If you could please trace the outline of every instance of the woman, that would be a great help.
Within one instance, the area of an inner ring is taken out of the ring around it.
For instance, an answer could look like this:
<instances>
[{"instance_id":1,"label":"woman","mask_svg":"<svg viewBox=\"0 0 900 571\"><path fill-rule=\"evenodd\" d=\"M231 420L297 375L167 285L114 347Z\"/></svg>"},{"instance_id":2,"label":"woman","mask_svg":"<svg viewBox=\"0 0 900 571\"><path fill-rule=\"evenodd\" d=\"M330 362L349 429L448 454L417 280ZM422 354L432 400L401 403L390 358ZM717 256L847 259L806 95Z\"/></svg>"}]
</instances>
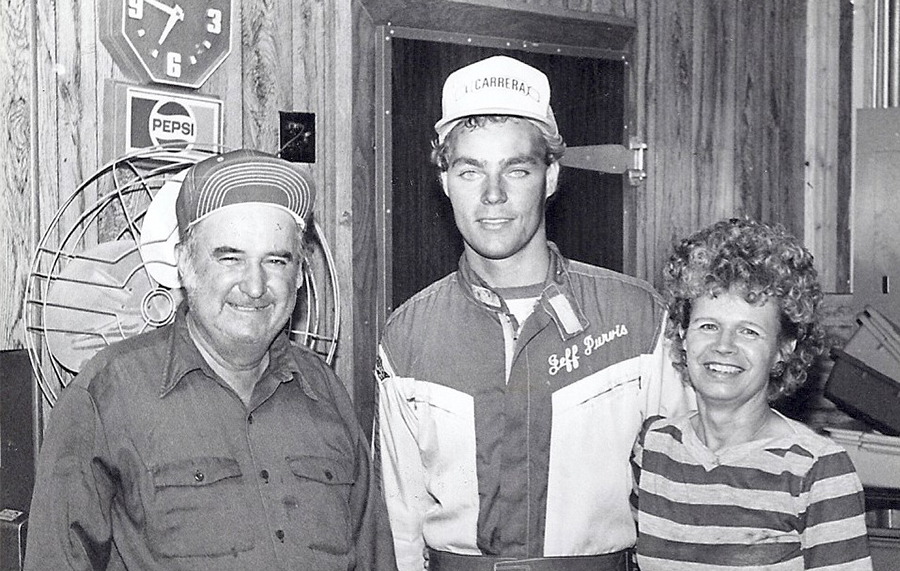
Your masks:
<instances>
[{"instance_id":1,"label":"woman","mask_svg":"<svg viewBox=\"0 0 900 571\"><path fill-rule=\"evenodd\" d=\"M741 218L717 223L682 241L672 254L664 277L670 313L666 334L672 343L675 364L697 395L697 411L683 417L649 419L636 442L632 459L636 484L631 500L638 522L638 561L642 571L694 569L851 570L872 569L867 544L862 487L849 458L841 447L772 409L769 403L794 391L805 381L808 367L824 348L824 335L816 315L822 296L811 254L783 230Z\"/></svg>"}]
</instances>

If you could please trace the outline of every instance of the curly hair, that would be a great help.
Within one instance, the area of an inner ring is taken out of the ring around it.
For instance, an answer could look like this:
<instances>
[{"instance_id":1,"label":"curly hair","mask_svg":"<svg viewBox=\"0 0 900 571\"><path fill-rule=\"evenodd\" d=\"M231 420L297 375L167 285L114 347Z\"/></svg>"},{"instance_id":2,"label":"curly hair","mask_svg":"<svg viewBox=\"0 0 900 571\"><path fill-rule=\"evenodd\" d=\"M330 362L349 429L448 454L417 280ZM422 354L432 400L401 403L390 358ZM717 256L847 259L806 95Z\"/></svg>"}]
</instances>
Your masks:
<instances>
[{"instance_id":1,"label":"curly hair","mask_svg":"<svg viewBox=\"0 0 900 571\"><path fill-rule=\"evenodd\" d=\"M530 119L506 115L480 115L467 117L459 121L450 131L441 143L437 137L432 141L431 162L437 166L441 172L446 172L449 168L449 155L453 145L462 129L473 130L491 123L504 123L509 120L520 121L526 121L534 126L539 132L544 144L544 159L547 166L560 159L565 152L566 146L561 135L549 133L545 127L538 122Z\"/></svg>"},{"instance_id":2,"label":"curly hair","mask_svg":"<svg viewBox=\"0 0 900 571\"><path fill-rule=\"evenodd\" d=\"M741 292L747 304L760 305L771 299L778 303L781 325L780 340L796 340L795 348L785 359L783 368L779 366L769 374L768 395L770 402L793 393L806 381L807 371L815 358L825 350L825 333L819 319L819 309L823 296L811 254L779 225L768 225L745 218L735 218L718 222L684 239L675 247L664 271L664 295L668 303L669 317L665 334L672 341L674 365L686 376L686 354L683 337L690 320L693 300L708 295L714 296L728 291Z\"/></svg>"}]
</instances>

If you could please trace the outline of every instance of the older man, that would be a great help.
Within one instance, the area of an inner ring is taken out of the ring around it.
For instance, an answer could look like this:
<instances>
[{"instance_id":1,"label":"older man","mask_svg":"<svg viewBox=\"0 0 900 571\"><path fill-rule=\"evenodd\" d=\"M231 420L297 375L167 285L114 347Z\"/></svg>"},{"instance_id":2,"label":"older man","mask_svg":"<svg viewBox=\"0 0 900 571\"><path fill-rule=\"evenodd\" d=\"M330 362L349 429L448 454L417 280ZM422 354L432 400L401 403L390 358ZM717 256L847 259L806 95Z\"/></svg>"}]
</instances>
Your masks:
<instances>
[{"instance_id":1,"label":"older man","mask_svg":"<svg viewBox=\"0 0 900 571\"><path fill-rule=\"evenodd\" d=\"M382 501L372 485L368 448L343 385L329 367L313 353L288 341L284 327L294 309L304 256L303 232L315 198L312 180L280 158L243 149L206 159L188 170L175 205L181 241L177 248L177 263L186 298L172 324L112 345L93 358L64 392L53 413L40 456L26 555L26 570L182 570L392 569L395 563Z\"/></svg>"},{"instance_id":2,"label":"older man","mask_svg":"<svg viewBox=\"0 0 900 571\"><path fill-rule=\"evenodd\" d=\"M443 88L443 116L436 125L437 138L432 155L465 245L458 270L421 291L390 315L380 347L378 451L398 562L402 571L422 570L426 557L431 571L525 570L600 571L624 569L636 535L628 500L631 483L629 454L642 421L650 415L678 412L690 402L663 349L664 304L647 283L617 273L564 258L546 236L545 215L547 200L556 192L560 158L566 150L550 105L550 85L544 73L515 59L497 55L451 73Z\"/></svg>"}]
</instances>

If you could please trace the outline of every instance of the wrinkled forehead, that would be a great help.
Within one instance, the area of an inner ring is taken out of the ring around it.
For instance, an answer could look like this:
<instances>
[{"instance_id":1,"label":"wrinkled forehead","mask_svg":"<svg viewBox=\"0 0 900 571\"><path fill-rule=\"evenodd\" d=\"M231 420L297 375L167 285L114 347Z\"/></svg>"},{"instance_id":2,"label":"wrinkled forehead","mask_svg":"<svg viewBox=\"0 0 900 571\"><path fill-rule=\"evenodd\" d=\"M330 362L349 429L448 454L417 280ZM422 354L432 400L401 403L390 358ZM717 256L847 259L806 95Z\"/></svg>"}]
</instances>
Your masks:
<instances>
[{"instance_id":1,"label":"wrinkled forehead","mask_svg":"<svg viewBox=\"0 0 900 571\"><path fill-rule=\"evenodd\" d=\"M193 231L196 239L209 242L236 243L243 241L258 241L263 239L285 241L292 241L300 235L302 228L294 214L285 208L276 205L263 203L242 203L219 208L212 212L194 225Z\"/></svg>"}]
</instances>

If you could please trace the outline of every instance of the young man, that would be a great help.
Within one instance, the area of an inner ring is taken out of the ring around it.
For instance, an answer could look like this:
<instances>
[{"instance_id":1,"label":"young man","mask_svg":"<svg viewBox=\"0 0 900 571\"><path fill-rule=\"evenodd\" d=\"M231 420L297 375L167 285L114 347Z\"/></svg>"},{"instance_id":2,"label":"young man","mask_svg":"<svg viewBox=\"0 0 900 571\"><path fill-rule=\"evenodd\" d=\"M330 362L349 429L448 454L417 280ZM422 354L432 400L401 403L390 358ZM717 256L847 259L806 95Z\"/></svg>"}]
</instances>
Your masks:
<instances>
[{"instance_id":1,"label":"young man","mask_svg":"<svg viewBox=\"0 0 900 571\"><path fill-rule=\"evenodd\" d=\"M555 192L564 145L551 109L549 81L542 72L511 58L499 55L457 70L447 78L433 156L465 245L458 270L418 293L389 317L379 351L379 407L376 460L380 465L399 567L402 571L500 569L623 570L636 537L628 500L631 483L629 453L642 422L648 415L677 413L688 405L688 394L669 363L663 347L664 304L647 283L610 271L565 259L545 235L545 205Z\"/></svg>"},{"instance_id":2,"label":"young man","mask_svg":"<svg viewBox=\"0 0 900 571\"><path fill-rule=\"evenodd\" d=\"M370 478L369 448L344 387L330 368L310 350L291 344L284 328L294 308L304 260L303 232L314 200L313 181L282 159L243 149L207 159L189 169L175 204L181 239L177 252L178 268L186 298L172 324L120 342L100 352L81 371L54 408L41 452L24 567L29 571L96 570L172 571L393 569L395 564L383 501Z\"/></svg>"}]
</instances>

